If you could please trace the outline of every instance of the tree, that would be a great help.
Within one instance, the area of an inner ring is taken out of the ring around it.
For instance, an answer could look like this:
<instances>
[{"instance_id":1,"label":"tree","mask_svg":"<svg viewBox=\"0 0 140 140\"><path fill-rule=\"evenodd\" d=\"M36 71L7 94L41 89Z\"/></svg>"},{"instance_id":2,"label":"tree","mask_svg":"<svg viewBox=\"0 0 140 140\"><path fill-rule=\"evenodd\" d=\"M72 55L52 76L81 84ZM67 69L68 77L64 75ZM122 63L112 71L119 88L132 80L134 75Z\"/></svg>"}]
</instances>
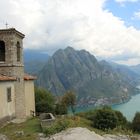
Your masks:
<instances>
[{"instance_id":1,"label":"tree","mask_svg":"<svg viewBox=\"0 0 140 140\"><path fill-rule=\"evenodd\" d=\"M54 108L55 100L52 94L46 90L41 88L35 88L35 98L36 112L44 112L48 113L49 112L53 113L54 112Z\"/></svg>"},{"instance_id":2,"label":"tree","mask_svg":"<svg viewBox=\"0 0 140 140\"><path fill-rule=\"evenodd\" d=\"M134 118L132 122L132 127L133 131L138 132L140 132L140 112L137 112L134 117Z\"/></svg>"},{"instance_id":3,"label":"tree","mask_svg":"<svg viewBox=\"0 0 140 140\"><path fill-rule=\"evenodd\" d=\"M104 109L100 109L96 110L93 120L94 122L94 127L102 130L111 129L115 128L117 125L117 118L113 110L108 108L102 108Z\"/></svg>"},{"instance_id":4,"label":"tree","mask_svg":"<svg viewBox=\"0 0 140 140\"><path fill-rule=\"evenodd\" d=\"M59 115L67 114L67 106L66 105L61 103L57 103L55 107L55 112L58 116Z\"/></svg>"},{"instance_id":5,"label":"tree","mask_svg":"<svg viewBox=\"0 0 140 140\"><path fill-rule=\"evenodd\" d=\"M115 114L117 118L117 125L122 127L126 127L127 123L127 121L126 117L124 117L122 113L119 111L115 111Z\"/></svg>"},{"instance_id":6,"label":"tree","mask_svg":"<svg viewBox=\"0 0 140 140\"><path fill-rule=\"evenodd\" d=\"M67 109L68 108L70 107L72 112L73 112L74 115L75 109L76 99L76 95L71 91L67 91L69 92L66 92L62 98L61 103L62 105L66 105Z\"/></svg>"}]
</instances>

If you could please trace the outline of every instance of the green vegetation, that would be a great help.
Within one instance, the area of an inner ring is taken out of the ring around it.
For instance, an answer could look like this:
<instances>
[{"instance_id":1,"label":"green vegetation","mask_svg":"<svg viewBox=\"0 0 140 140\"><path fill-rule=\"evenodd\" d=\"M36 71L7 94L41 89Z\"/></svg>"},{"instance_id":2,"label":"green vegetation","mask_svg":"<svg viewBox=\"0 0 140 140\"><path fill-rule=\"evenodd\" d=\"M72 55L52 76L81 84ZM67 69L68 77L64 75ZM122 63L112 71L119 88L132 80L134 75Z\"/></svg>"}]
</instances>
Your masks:
<instances>
[{"instance_id":1,"label":"green vegetation","mask_svg":"<svg viewBox=\"0 0 140 140\"><path fill-rule=\"evenodd\" d=\"M61 98L59 102L58 100L56 104L55 103L56 101L54 96L51 93L44 89L40 88L35 88L35 100L36 108L36 112L40 113L44 112L47 113L52 113L58 115L67 114L69 108L71 108L71 109L74 115L75 110L76 98L75 94L71 91L66 92Z\"/></svg>"},{"instance_id":2,"label":"green vegetation","mask_svg":"<svg viewBox=\"0 0 140 140\"><path fill-rule=\"evenodd\" d=\"M71 91L66 92L64 95L63 95L59 101L55 106L55 114L58 115L63 115L68 113L68 110L70 107L74 115L75 110L76 98L75 94Z\"/></svg>"},{"instance_id":3,"label":"green vegetation","mask_svg":"<svg viewBox=\"0 0 140 140\"><path fill-rule=\"evenodd\" d=\"M36 112L44 112L48 113L49 112L54 113L55 107L54 109L55 100L52 94L46 90L41 88L35 88L35 98L36 108Z\"/></svg>"},{"instance_id":4,"label":"green vegetation","mask_svg":"<svg viewBox=\"0 0 140 140\"><path fill-rule=\"evenodd\" d=\"M56 101L52 94L45 90L44 89L36 88L36 94L35 92L36 102L36 106L37 112L50 112L54 114L55 115L63 115L67 114L69 108L72 110L74 117L78 116L90 121L91 122L92 122L90 127L98 129L105 131L115 130L119 131L132 132L130 131L136 132L140 132L140 127L139 129L140 121L140 113L136 113L136 114L132 123L127 121L126 119L120 111L116 111L111 109L111 108L106 106L102 108L97 109L82 113L77 113L79 114L74 115L75 111L76 98L75 94L71 91L66 92L60 99L59 102L58 100L56 105L55 103ZM67 117L67 119L65 118L67 120L57 120L54 125L50 128L45 130L45 133L48 135L56 133L69 127L71 123Z\"/></svg>"},{"instance_id":5,"label":"green vegetation","mask_svg":"<svg viewBox=\"0 0 140 140\"><path fill-rule=\"evenodd\" d=\"M116 117L115 112L110 109L106 108L101 109L97 110L96 111L95 116L93 118L93 125L95 128L103 130L116 128L117 124L117 115Z\"/></svg>"},{"instance_id":6,"label":"green vegetation","mask_svg":"<svg viewBox=\"0 0 140 140\"><path fill-rule=\"evenodd\" d=\"M103 131L107 130L108 131L110 129L119 128L124 130L125 129L129 129L128 127L128 123L126 119L121 112L113 110L109 107L106 107L105 105L105 107L94 110L89 111L87 112L81 113L77 113L78 116L85 118L92 121L92 126L98 129L105 130Z\"/></svg>"},{"instance_id":7,"label":"green vegetation","mask_svg":"<svg viewBox=\"0 0 140 140\"><path fill-rule=\"evenodd\" d=\"M51 127L44 129L44 133L48 136L59 132L68 128L77 127L85 127L91 130L95 130L94 129L91 125L93 123L89 120L82 118L78 116L62 116L64 117L57 118L55 122Z\"/></svg>"},{"instance_id":8,"label":"green vegetation","mask_svg":"<svg viewBox=\"0 0 140 140\"><path fill-rule=\"evenodd\" d=\"M68 110L66 105L60 102L61 103L57 103L55 109L55 114L58 115L62 115L67 114Z\"/></svg>"},{"instance_id":9,"label":"green vegetation","mask_svg":"<svg viewBox=\"0 0 140 140\"><path fill-rule=\"evenodd\" d=\"M4 134L11 140L35 140L37 138L37 134L40 132L41 132L40 122L39 119L35 118L31 119L30 119L23 123L19 124L17 124L11 123L0 129L0 133L3 134ZM22 135L23 134L19 134L17 133L21 131L23 131L24 134Z\"/></svg>"},{"instance_id":10,"label":"green vegetation","mask_svg":"<svg viewBox=\"0 0 140 140\"><path fill-rule=\"evenodd\" d=\"M30 119L23 123L19 124L15 124L11 123L2 128L0 128L0 133L3 134L7 135L10 140L34 140L38 137L38 133L43 132L48 136L59 132L68 128L77 127L84 127L101 135L108 133L111 134L117 134L132 135L135 133L133 132L140 133L139 129L140 121L140 113L136 113L133 122L128 124L127 120L125 118L120 112L112 110L111 108L105 107L92 111L92 110L87 112L81 113L79 113L75 115L71 115L55 116L56 118L54 124L49 127L43 128L43 130L40 126L40 122L39 119L36 118ZM22 135L20 135L16 132L19 132L22 131L25 133ZM132 127L127 127L130 125ZM134 131L134 132L132 131L133 129Z\"/></svg>"},{"instance_id":11,"label":"green vegetation","mask_svg":"<svg viewBox=\"0 0 140 140\"><path fill-rule=\"evenodd\" d=\"M140 133L140 112L137 112L134 117L133 121L132 122L132 128L134 132L136 132Z\"/></svg>"},{"instance_id":12,"label":"green vegetation","mask_svg":"<svg viewBox=\"0 0 140 140\"><path fill-rule=\"evenodd\" d=\"M69 92L66 92L62 98L61 102L62 104L63 105L67 107L67 108L71 108L71 110L73 113L74 115L75 111L76 97L74 93L71 91L67 91Z\"/></svg>"},{"instance_id":13,"label":"green vegetation","mask_svg":"<svg viewBox=\"0 0 140 140\"><path fill-rule=\"evenodd\" d=\"M38 133L43 132L48 136L52 134L54 134L61 131L71 127L85 127L91 130L95 130L94 129L91 125L93 123L89 120L82 118L78 116L65 116L61 117L56 117L56 120L54 124L50 127L43 130L42 130L40 126L40 122L39 119L36 118L30 119L23 123L19 124L15 124L11 123L2 128L0 128L0 133L3 134L7 135L10 140L36 140L38 136ZM15 133L20 131L23 131L24 133L24 135L18 135Z\"/></svg>"},{"instance_id":14,"label":"green vegetation","mask_svg":"<svg viewBox=\"0 0 140 140\"><path fill-rule=\"evenodd\" d=\"M41 128L40 122L38 118L36 118L30 119L23 123L19 124L15 124L11 123L6 126L2 128L0 128L0 133L7 135L10 139L11 140L34 140L38 137L38 133L42 132L46 134L46 136L48 136L59 132L68 128L75 127L85 127L96 132L97 133L101 135L106 133L113 134L120 134L133 135L133 133L140 133L140 113L137 112L132 122L128 122L121 112L113 110L110 107L106 106L85 112L74 114L74 108L76 101L76 97L74 93L70 91L65 93L61 98L61 100L56 102L58 103L56 105L55 103L55 99L52 95L52 94L45 90L44 89L36 88L35 92L36 104L36 108L38 112L50 112L54 114L56 119L54 123L50 126L45 128ZM73 112L73 115L66 115L68 111L68 108L71 108ZM21 132L20 131L24 133L19 135L18 132Z\"/></svg>"},{"instance_id":15,"label":"green vegetation","mask_svg":"<svg viewBox=\"0 0 140 140\"><path fill-rule=\"evenodd\" d=\"M117 118L117 126L121 126L119 127L124 128L128 126L128 123L126 117L124 117L122 113L119 111L114 111Z\"/></svg>"}]
</instances>

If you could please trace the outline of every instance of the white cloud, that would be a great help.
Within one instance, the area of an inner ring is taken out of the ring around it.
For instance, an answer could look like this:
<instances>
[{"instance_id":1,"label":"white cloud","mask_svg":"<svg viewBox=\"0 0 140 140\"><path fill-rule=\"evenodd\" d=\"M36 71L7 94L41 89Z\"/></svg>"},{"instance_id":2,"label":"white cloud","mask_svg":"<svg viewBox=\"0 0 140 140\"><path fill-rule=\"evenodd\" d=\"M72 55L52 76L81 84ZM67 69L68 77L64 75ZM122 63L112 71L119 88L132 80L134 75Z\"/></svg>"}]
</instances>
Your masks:
<instances>
[{"instance_id":1,"label":"white cloud","mask_svg":"<svg viewBox=\"0 0 140 140\"><path fill-rule=\"evenodd\" d=\"M9 27L13 26L27 35L24 41L24 47L26 48L41 49L46 50L50 53L54 52L57 48L64 48L67 46L72 46L76 49L85 49L97 56L107 58L117 58L117 56L122 56L128 54L131 56L137 55L136 56L140 57L140 40L139 42L140 35L140 31L132 27L126 27L123 21L106 10L102 10L104 9L105 0L43 0L6 0L1 2L0 9L1 9L0 16L0 26L4 28L6 20L9 24Z\"/></svg>"},{"instance_id":2,"label":"white cloud","mask_svg":"<svg viewBox=\"0 0 140 140\"><path fill-rule=\"evenodd\" d=\"M134 13L133 19L140 20L140 9L139 11Z\"/></svg>"},{"instance_id":3,"label":"white cloud","mask_svg":"<svg viewBox=\"0 0 140 140\"><path fill-rule=\"evenodd\" d=\"M127 60L127 65L132 66L132 65L136 65L140 63L140 58L132 58ZM126 61L122 60L118 61L113 61L120 64L126 65Z\"/></svg>"}]
</instances>

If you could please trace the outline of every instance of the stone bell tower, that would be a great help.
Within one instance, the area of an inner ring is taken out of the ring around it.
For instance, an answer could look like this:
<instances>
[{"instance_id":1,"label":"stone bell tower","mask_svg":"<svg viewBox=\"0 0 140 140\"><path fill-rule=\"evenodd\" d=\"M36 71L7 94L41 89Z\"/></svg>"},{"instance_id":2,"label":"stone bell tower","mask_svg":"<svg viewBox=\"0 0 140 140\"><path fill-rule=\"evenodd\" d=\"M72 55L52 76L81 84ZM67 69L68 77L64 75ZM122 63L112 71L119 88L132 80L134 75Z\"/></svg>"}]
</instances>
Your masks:
<instances>
[{"instance_id":1,"label":"stone bell tower","mask_svg":"<svg viewBox=\"0 0 140 140\"><path fill-rule=\"evenodd\" d=\"M10 29L0 29L0 74L11 76L15 77L17 79L15 83L15 103L16 117L19 118L23 118L26 116L25 109L25 101L24 84L24 73L23 56L23 42L24 34L20 33L20 32L13 28L8 28Z\"/></svg>"}]
</instances>

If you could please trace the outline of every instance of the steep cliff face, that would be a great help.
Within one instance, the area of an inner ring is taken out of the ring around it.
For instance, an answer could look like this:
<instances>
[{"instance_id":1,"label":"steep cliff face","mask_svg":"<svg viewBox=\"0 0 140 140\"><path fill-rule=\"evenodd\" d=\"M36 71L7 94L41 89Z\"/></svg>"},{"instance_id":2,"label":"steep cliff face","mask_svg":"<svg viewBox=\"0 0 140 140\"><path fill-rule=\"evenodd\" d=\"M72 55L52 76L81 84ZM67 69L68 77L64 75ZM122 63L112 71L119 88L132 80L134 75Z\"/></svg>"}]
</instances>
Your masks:
<instances>
[{"instance_id":1,"label":"steep cliff face","mask_svg":"<svg viewBox=\"0 0 140 140\"><path fill-rule=\"evenodd\" d=\"M78 98L85 97L93 97L97 98L104 97L112 97L110 96L118 97L126 95L129 95L133 93L135 89L132 84L130 84L127 77L121 73L120 73L108 63L104 61L100 62L97 61L95 57L88 52L84 50L77 51L70 47L67 47L67 48L63 50L59 50L49 59L47 63L38 75L37 85L46 88L56 95L62 95L65 91L69 90L73 90L77 95Z\"/></svg>"}]
</instances>

